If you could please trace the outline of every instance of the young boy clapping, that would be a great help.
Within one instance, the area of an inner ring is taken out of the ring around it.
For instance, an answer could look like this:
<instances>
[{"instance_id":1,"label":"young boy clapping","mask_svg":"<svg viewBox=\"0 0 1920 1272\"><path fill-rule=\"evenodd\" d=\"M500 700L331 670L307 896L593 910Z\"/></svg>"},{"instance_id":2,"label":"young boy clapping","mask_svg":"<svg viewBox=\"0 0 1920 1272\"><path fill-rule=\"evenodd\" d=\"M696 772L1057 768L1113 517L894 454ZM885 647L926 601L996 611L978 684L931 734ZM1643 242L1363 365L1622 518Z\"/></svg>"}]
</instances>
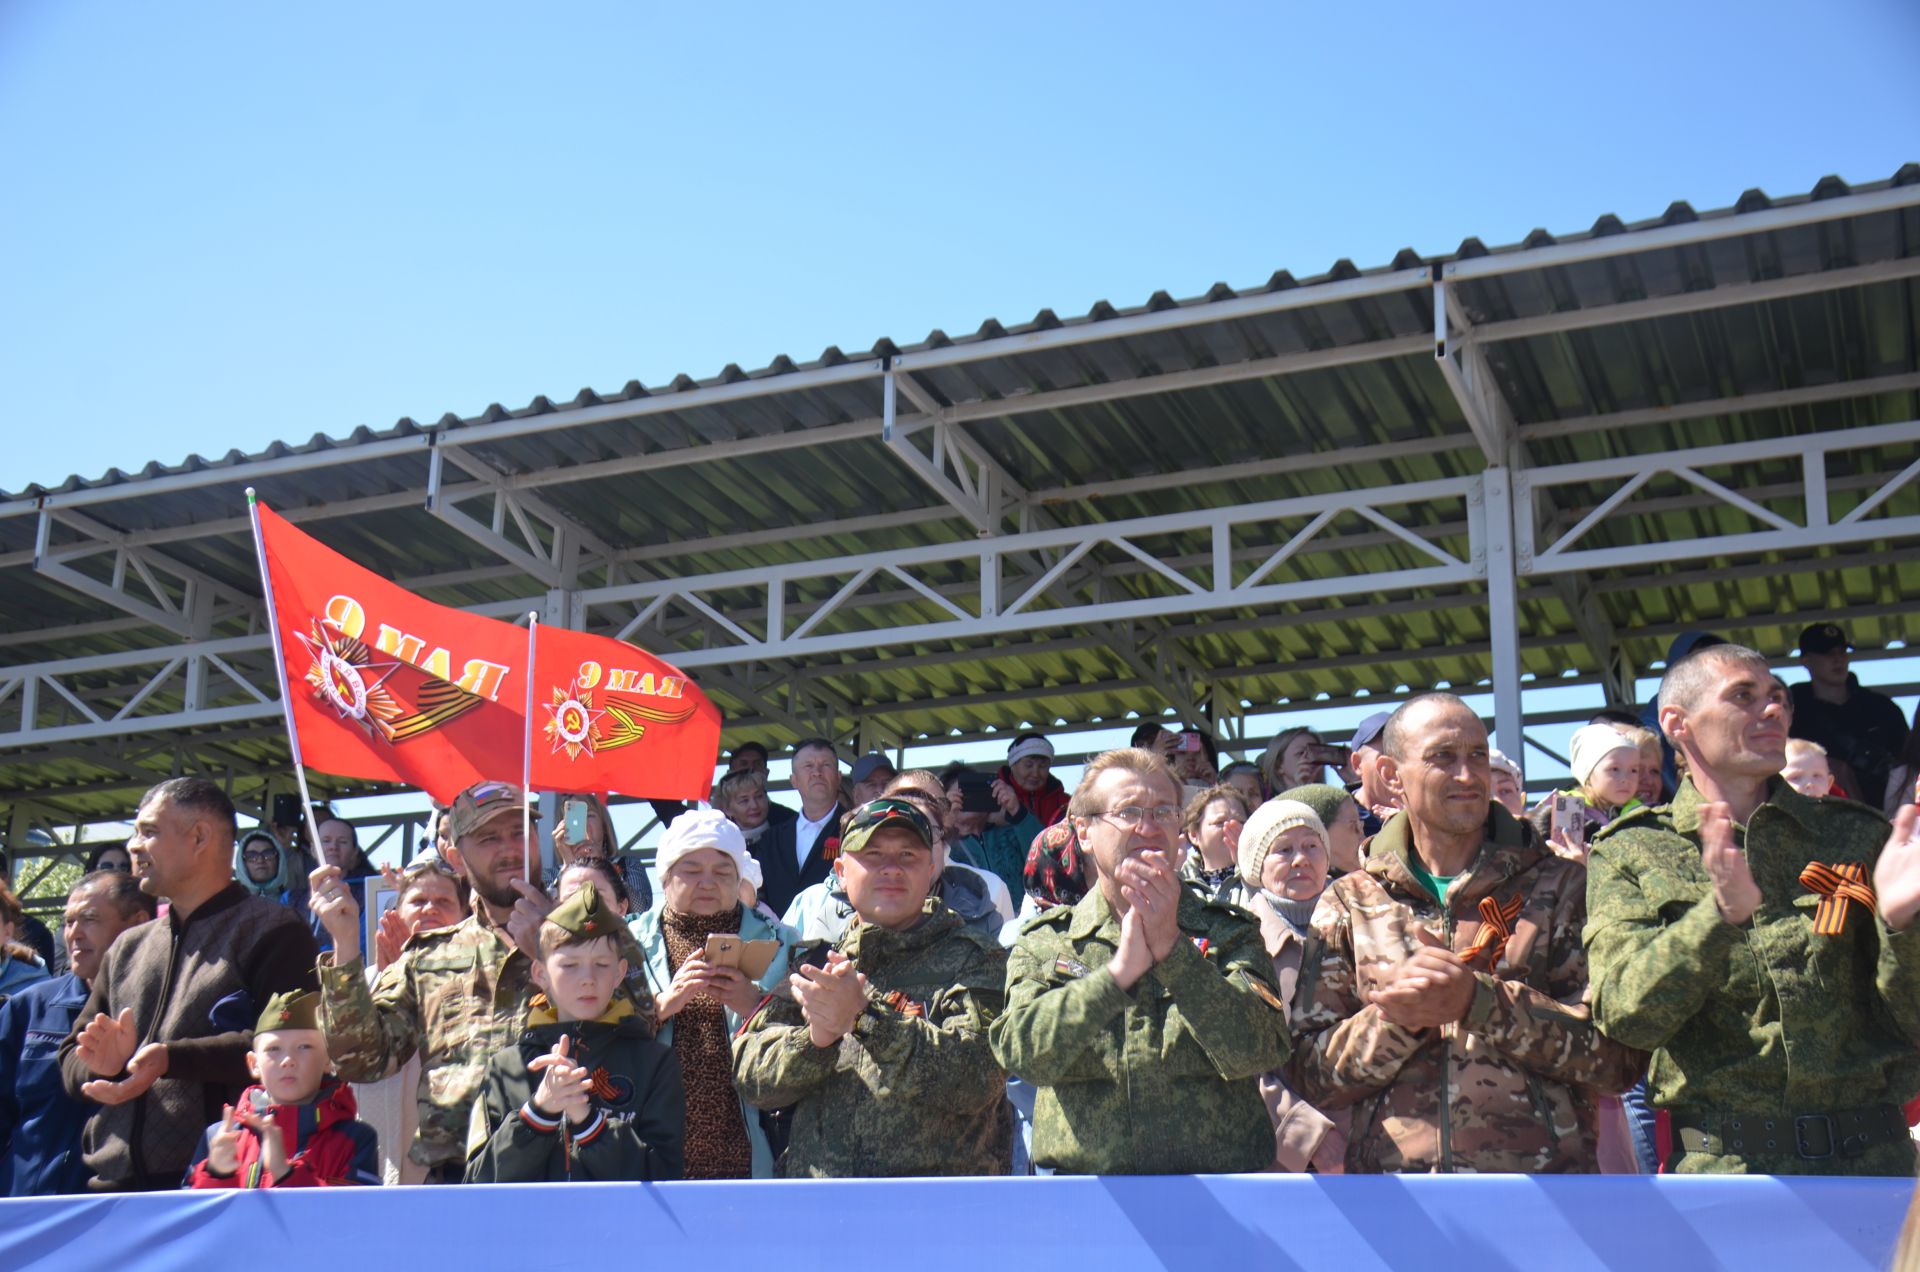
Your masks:
<instances>
[{"instance_id":1,"label":"young boy clapping","mask_svg":"<svg viewBox=\"0 0 1920 1272\"><path fill-rule=\"evenodd\" d=\"M246 1065L257 1081L204 1133L183 1185L194 1188L254 1188L380 1184L376 1133L359 1120L352 1088L332 1074L325 1036L318 1019L319 995L310 992L273 995L259 1019Z\"/></svg>"},{"instance_id":2,"label":"young boy clapping","mask_svg":"<svg viewBox=\"0 0 1920 1272\"><path fill-rule=\"evenodd\" d=\"M542 992L530 1005L528 1026L517 1045L500 1048L491 1058L482 1096L475 1102L468 1143L467 1182L534 1182L560 1180L647 1181L682 1177L685 1100L679 1061L624 996L615 996L627 973L630 935L620 916L600 903L594 884L589 881L548 915L538 932L539 957L531 972Z\"/></svg>"}]
</instances>

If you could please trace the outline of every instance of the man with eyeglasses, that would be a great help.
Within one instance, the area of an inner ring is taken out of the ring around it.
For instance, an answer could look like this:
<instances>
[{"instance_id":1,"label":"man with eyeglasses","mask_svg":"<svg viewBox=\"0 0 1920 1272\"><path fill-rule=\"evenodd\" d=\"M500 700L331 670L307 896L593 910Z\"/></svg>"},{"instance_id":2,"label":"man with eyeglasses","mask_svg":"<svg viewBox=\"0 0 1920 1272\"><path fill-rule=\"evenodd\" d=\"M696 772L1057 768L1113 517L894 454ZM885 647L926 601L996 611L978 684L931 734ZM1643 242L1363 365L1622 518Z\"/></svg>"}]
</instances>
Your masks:
<instances>
[{"instance_id":1,"label":"man with eyeglasses","mask_svg":"<svg viewBox=\"0 0 1920 1272\"><path fill-rule=\"evenodd\" d=\"M1098 873L1095 885L1076 905L1054 907L1031 922L1009 958L1007 1010L990 1028L995 1053L1008 1070L1036 1086L1032 1160L1048 1173L1177 1174L1262 1171L1273 1156L1272 1132L1257 1080L1289 1054L1286 1013L1258 927L1244 911L1208 901L1181 885L1180 792L1164 761L1155 753L1129 748L1105 753L1088 764L1067 811L1075 833Z\"/></svg>"}]
</instances>

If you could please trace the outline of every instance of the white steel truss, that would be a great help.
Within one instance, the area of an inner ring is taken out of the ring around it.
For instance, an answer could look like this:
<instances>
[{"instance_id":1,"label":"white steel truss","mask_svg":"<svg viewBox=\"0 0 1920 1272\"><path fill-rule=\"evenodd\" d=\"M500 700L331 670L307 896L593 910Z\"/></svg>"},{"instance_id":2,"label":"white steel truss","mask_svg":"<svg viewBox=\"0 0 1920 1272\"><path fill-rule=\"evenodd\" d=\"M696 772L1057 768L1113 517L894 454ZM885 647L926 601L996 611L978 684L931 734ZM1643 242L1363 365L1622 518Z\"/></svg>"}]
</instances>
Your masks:
<instances>
[{"instance_id":1,"label":"white steel truss","mask_svg":"<svg viewBox=\"0 0 1920 1272\"><path fill-rule=\"evenodd\" d=\"M1873 516L1888 499L1920 478L1920 459L1884 479L1874 479L1874 490L1837 518L1830 514L1836 484L1829 473L1828 457L1920 442L1920 420L1524 470L1517 474L1518 569L1527 576L1604 570L1645 563L1651 550L1666 561L1910 538L1920 534L1920 516ZM1631 497L1662 473L1703 491L1709 500L1767 527L1759 530L1627 546L1581 547L1581 543L1634 507ZM1702 472L1708 468L1736 469L1767 460L1797 460L1801 477L1791 490L1802 511L1798 517L1761 502ZM1541 518L1536 501L1555 488L1615 483L1610 494L1564 529Z\"/></svg>"}]
</instances>

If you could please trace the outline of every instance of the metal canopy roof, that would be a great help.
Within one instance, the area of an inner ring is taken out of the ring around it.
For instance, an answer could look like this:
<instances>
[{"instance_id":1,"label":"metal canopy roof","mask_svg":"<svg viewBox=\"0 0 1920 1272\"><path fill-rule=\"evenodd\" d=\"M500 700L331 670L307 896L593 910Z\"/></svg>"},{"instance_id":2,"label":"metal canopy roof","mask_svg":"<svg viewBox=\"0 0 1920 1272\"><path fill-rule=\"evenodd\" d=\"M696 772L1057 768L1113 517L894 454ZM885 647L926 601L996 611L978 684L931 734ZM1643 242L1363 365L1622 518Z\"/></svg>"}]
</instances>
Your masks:
<instances>
[{"instance_id":1,"label":"metal canopy roof","mask_svg":"<svg viewBox=\"0 0 1920 1272\"><path fill-rule=\"evenodd\" d=\"M1246 709L1305 709L1443 683L1500 687L1500 735L1519 733L1522 676L1598 682L1619 698L1680 629L1707 625L1785 654L1806 612L1841 617L1864 647L1904 639L1920 586L1920 284L1920 165L1856 188L1829 177L1808 194L1698 214L1684 204L1633 226L1603 216L1588 232L1424 259L1405 251L1388 266L1169 299L950 336L691 380L395 427L0 495L0 570L11 600L0 623L0 797L13 802L16 841L29 821L122 818L133 792L183 765L229 773L243 791L287 764L242 495L245 486L336 549L440 601L617 633L684 665L728 713L727 742L822 732L870 746L1161 711L1212 716L1231 741Z\"/></svg>"}]
</instances>

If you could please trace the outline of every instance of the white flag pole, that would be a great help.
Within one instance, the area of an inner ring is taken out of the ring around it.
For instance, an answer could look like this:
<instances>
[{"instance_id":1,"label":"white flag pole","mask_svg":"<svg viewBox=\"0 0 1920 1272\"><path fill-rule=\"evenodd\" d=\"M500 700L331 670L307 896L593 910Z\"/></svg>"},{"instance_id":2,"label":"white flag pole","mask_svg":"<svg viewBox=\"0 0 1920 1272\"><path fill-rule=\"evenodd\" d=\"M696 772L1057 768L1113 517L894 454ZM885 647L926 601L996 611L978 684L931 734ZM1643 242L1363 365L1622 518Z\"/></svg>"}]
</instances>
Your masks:
<instances>
[{"instance_id":1,"label":"white flag pole","mask_svg":"<svg viewBox=\"0 0 1920 1272\"><path fill-rule=\"evenodd\" d=\"M531 869L532 847L532 806L531 775L533 720L535 705L535 679L534 675L538 618L537 612L528 613L528 653L526 671L526 715L523 742L523 870L528 884L537 887L541 886Z\"/></svg>"},{"instance_id":2,"label":"white flag pole","mask_svg":"<svg viewBox=\"0 0 1920 1272\"><path fill-rule=\"evenodd\" d=\"M317 825L307 781L298 732L295 724L271 576L261 526L255 489L250 486L245 490L266 607L275 668L290 748L293 770L297 781L306 823L314 853L319 853Z\"/></svg>"}]
</instances>

